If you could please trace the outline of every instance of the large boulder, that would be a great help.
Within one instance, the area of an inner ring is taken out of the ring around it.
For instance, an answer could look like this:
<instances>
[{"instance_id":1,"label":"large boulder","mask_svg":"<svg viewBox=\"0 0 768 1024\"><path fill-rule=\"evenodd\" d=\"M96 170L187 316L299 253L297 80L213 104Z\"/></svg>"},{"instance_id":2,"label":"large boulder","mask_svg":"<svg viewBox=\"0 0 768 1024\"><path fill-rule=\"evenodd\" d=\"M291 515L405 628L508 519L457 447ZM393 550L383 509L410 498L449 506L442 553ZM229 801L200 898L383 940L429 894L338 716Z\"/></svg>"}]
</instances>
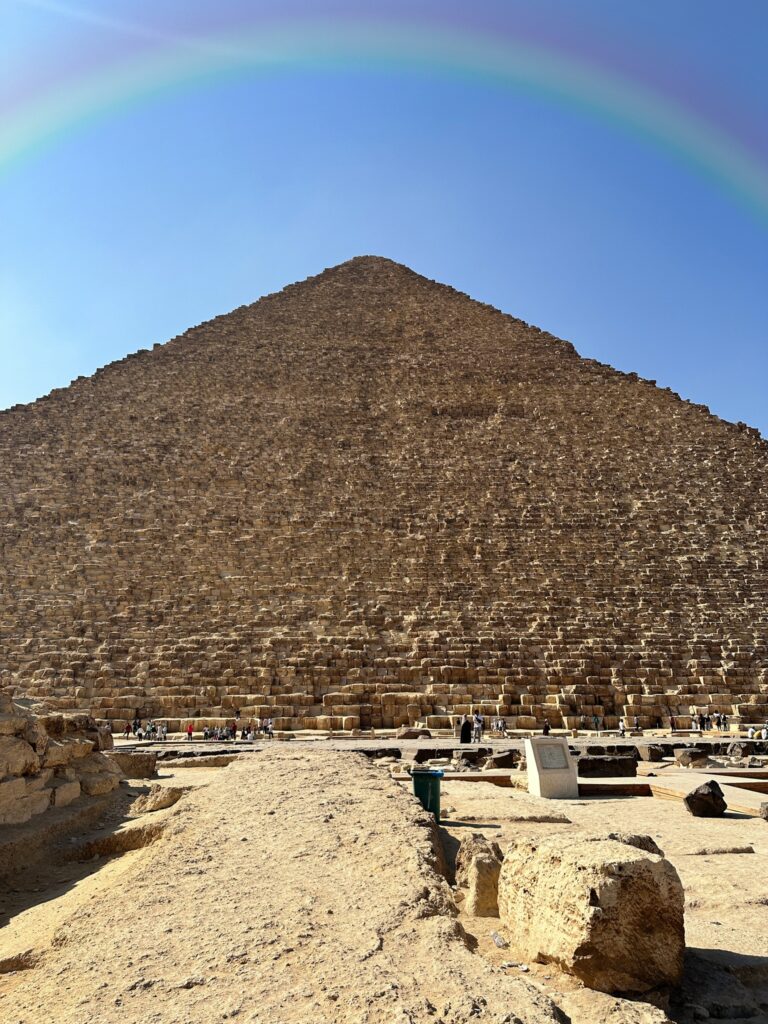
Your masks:
<instances>
[{"instance_id":1,"label":"large boulder","mask_svg":"<svg viewBox=\"0 0 768 1024\"><path fill-rule=\"evenodd\" d=\"M52 791L51 802L54 807L62 807L67 806L79 798L81 791L81 786L79 781L69 781L65 779L57 780Z\"/></svg>"},{"instance_id":2,"label":"large boulder","mask_svg":"<svg viewBox=\"0 0 768 1024\"><path fill-rule=\"evenodd\" d=\"M658 987L676 985L682 976L684 947L684 892L675 868L662 857L615 840L563 835L542 840L524 839L511 846L503 859L499 882L499 913L517 956L555 965L579 978L588 987L611 993L642 993Z\"/></svg>"},{"instance_id":3,"label":"large boulder","mask_svg":"<svg viewBox=\"0 0 768 1024\"><path fill-rule=\"evenodd\" d=\"M720 786L715 780L710 780L690 792L684 799L685 806L692 815L699 817L721 817L727 808L727 804Z\"/></svg>"}]
</instances>

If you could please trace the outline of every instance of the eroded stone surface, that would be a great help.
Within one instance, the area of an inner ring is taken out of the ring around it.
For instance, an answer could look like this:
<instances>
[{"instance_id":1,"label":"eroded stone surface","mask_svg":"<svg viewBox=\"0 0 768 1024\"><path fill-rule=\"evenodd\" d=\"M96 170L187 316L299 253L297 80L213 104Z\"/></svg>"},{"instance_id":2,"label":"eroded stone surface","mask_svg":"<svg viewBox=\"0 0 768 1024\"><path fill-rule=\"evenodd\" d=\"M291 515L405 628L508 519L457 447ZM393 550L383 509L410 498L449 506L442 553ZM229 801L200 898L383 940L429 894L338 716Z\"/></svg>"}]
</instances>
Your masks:
<instances>
[{"instance_id":1,"label":"eroded stone surface","mask_svg":"<svg viewBox=\"0 0 768 1024\"><path fill-rule=\"evenodd\" d=\"M523 839L506 850L499 882L499 913L514 950L524 958L553 963L582 980L586 986L608 992L642 992L679 983L682 974L684 950L684 894L676 869L662 857L615 840L563 835L540 840Z\"/></svg>"},{"instance_id":2,"label":"eroded stone surface","mask_svg":"<svg viewBox=\"0 0 768 1024\"><path fill-rule=\"evenodd\" d=\"M30 405L0 413L0 687L47 699L54 708L81 708L119 724L135 715L164 717L172 729L234 716L273 718L275 728L442 727L478 705L516 727L617 725L620 714L642 726L690 724L692 706L754 723L767 718L768 569L766 559L768 448L756 431L723 421L656 384L577 356L572 345L388 261L365 256L188 331L165 345L127 357Z\"/></svg>"}]
</instances>

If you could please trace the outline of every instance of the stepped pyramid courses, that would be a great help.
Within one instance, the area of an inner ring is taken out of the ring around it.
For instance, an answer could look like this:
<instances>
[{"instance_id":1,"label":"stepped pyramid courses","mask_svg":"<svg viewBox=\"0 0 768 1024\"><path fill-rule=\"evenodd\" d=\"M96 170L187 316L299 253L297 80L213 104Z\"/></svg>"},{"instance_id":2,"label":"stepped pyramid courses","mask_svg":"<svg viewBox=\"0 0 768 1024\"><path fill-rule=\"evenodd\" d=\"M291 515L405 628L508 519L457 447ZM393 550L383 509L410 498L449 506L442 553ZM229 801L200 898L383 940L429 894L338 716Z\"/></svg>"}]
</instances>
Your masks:
<instances>
[{"instance_id":1,"label":"stepped pyramid courses","mask_svg":"<svg viewBox=\"0 0 768 1024\"><path fill-rule=\"evenodd\" d=\"M420 720L439 728L477 705L521 728L579 724L582 714L612 727L620 714L638 715L643 726L687 720L691 706L724 711L746 723L768 717L768 447L755 430L725 422L649 381L579 357L571 345L383 258L361 257L186 332L166 344L133 354L34 403L0 413L0 687L5 693L45 699L53 709L86 710L117 724L138 713L170 720L170 727L224 717L272 716L278 729L392 727Z\"/></svg>"}]
</instances>

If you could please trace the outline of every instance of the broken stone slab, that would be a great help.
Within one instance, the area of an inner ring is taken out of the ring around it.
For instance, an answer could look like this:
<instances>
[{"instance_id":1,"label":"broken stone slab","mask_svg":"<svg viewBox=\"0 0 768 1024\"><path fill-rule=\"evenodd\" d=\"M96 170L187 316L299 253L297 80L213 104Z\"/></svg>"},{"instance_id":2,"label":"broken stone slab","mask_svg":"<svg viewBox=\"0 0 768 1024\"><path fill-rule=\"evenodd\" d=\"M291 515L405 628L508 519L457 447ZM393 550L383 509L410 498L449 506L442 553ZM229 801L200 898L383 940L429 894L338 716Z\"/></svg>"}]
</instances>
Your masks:
<instances>
[{"instance_id":1,"label":"broken stone slab","mask_svg":"<svg viewBox=\"0 0 768 1024\"><path fill-rule=\"evenodd\" d=\"M684 946L684 893L677 871L665 858L616 840L562 835L545 839L526 838L510 846L503 860L499 882L499 910L502 923L513 941L515 952L525 959L554 964L579 978L586 986L610 993L644 993L659 987L677 985L682 977Z\"/></svg>"},{"instance_id":2,"label":"broken stone slab","mask_svg":"<svg viewBox=\"0 0 768 1024\"><path fill-rule=\"evenodd\" d=\"M472 833L462 839L457 853L455 877L457 886L468 889L464 904L464 910L470 914L482 917L498 917L498 882L502 859L502 853L498 844L487 840L480 833Z\"/></svg>"},{"instance_id":3,"label":"broken stone slab","mask_svg":"<svg viewBox=\"0 0 768 1024\"><path fill-rule=\"evenodd\" d=\"M759 810L759 815L763 820L768 821L768 802L761 802Z\"/></svg>"},{"instance_id":4,"label":"broken stone slab","mask_svg":"<svg viewBox=\"0 0 768 1024\"><path fill-rule=\"evenodd\" d=\"M654 743L637 743L637 749L641 760L654 763L662 761L665 755L665 749L663 745Z\"/></svg>"},{"instance_id":5,"label":"broken stone slab","mask_svg":"<svg viewBox=\"0 0 768 1024\"><path fill-rule=\"evenodd\" d=\"M689 812L694 816L701 817L721 817L727 808L727 804L720 786L715 780L709 780L690 792L684 799L684 803Z\"/></svg>"}]
</instances>

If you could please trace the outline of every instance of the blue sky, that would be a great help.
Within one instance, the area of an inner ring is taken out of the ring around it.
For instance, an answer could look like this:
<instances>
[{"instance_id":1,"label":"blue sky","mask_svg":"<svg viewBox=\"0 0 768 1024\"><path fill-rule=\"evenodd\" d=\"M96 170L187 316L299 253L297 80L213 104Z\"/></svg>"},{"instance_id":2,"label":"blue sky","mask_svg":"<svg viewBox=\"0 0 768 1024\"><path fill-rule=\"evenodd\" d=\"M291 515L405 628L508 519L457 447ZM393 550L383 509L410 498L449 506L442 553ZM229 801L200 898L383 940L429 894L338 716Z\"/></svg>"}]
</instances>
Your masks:
<instances>
[{"instance_id":1,"label":"blue sky","mask_svg":"<svg viewBox=\"0 0 768 1024\"><path fill-rule=\"evenodd\" d=\"M730 420L744 420L768 435L768 277L768 220L705 174L623 124L609 122L563 99L425 67L366 67L363 60L356 67L302 68L198 82L110 110L56 135L0 172L0 407L26 402L131 351L166 340L192 325L358 254L374 253L398 260L573 342L580 353L657 380ZM751 148L767 168L768 73L761 50L768 33L768 9L762 2L697 0L639 5L567 0L479 2L473 6L473 26L526 37L532 32L616 66L625 75L650 74L658 93L695 106ZM76 5L4 1L0 13L0 95L21 110L25 96L67 86L84 66L118 67L132 48L149 45L130 26L208 39L230 15L258 28L270 12L289 11L296 26L311 12L335 18L388 17L398 9L416 11L426 24L461 23L463 6L452 2L284 4L84 0ZM128 24L93 24L88 14Z\"/></svg>"}]
</instances>

